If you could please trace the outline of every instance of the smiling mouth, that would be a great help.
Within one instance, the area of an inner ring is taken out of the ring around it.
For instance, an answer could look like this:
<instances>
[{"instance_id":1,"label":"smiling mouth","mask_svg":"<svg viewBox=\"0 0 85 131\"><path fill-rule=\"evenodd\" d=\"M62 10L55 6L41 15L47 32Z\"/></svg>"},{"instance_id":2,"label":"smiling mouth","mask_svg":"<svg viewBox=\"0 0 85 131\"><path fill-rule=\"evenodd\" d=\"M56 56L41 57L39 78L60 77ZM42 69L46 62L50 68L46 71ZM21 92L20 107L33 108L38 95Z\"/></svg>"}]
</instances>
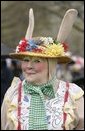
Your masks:
<instances>
[{"instance_id":1,"label":"smiling mouth","mask_svg":"<svg viewBox=\"0 0 85 131\"><path fill-rule=\"evenodd\" d=\"M35 75L35 73L28 73L28 75Z\"/></svg>"},{"instance_id":2,"label":"smiling mouth","mask_svg":"<svg viewBox=\"0 0 85 131\"><path fill-rule=\"evenodd\" d=\"M37 73L31 72L26 72L26 74L31 75L35 75Z\"/></svg>"}]
</instances>

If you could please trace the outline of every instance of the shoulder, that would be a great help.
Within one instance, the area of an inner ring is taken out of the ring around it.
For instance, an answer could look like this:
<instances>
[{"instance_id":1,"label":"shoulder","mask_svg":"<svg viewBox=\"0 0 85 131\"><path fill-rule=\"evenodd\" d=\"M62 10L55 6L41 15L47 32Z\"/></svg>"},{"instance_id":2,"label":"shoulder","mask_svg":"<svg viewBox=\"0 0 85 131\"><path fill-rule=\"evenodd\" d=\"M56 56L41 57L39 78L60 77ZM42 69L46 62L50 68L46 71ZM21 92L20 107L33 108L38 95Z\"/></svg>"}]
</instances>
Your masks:
<instances>
[{"instance_id":1,"label":"shoulder","mask_svg":"<svg viewBox=\"0 0 85 131\"><path fill-rule=\"evenodd\" d=\"M14 77L12 81L11 86L10 86L5 94L4 100L5 99L10 99L11 100L13 96L17 93L19 84L21 81L18 77Z\"/></svg>"},{"instance_id":2,"label":"shoulder","mask_svg":"<svg viewBox=\"0 0 85 131\"><path fill-rule=\"evenodd\" d=\"M70 83L69 86L69 91L73 96L75 100L79 99L80 98L84 95L84 92L81 87L74 83Z\"/></svg>"},{"instance_id":3,"label":"shoulder","mask_svg":"<svg viewBox=\"0 0 85 131\"><path fill-rule=\"evenodd\" d=\"M80 98L84 95L84 92L81 87L74 83L72 83L68 82L69 87L69 92L72 97L76 100ZM68 83L64 81L60 81L60 85L66 89L66 83Z\"/></svg>"}]
</instances>

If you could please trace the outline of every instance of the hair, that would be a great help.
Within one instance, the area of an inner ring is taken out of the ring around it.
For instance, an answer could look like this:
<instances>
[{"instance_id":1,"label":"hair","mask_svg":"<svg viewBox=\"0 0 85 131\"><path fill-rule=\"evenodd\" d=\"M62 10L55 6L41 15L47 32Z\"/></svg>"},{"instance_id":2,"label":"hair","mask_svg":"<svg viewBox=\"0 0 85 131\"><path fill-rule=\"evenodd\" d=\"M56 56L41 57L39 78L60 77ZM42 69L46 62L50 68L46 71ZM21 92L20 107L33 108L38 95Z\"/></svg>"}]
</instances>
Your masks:
<instances>
[{"instance_id":1,"label":"hair","mask_svg":"<svg viewBox=\"0 0 85 131\"><path fill-rule=\"evenodd\" d=\"M47 58L48 64L48 74L49 80L53 78L54 75L56 75L56 69L57 63L57 59Z\"/></svg>"}]
</instances>

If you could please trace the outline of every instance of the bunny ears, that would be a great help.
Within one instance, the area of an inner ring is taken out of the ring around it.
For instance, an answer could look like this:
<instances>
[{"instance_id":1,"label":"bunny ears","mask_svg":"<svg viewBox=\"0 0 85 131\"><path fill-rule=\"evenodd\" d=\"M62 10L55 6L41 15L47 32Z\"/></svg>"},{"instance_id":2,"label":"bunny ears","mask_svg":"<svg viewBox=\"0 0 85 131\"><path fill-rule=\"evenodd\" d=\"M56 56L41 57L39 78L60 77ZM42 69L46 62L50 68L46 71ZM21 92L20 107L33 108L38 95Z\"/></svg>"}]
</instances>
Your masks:
<instances>
[{"instance_id":1,"label":"bunny ears","mask_svg":"<svg viewBox=\"0 0 85 131\"><path fill-rule=\"evenodd\" d=\"M60 28L58 34L56 38L56 40L60 42L64 42L67 38L71 31L73 25L76 19L78 13L76 9L71 9L67 10L65 14L61 23ZM32 36L34 28L34 17L33 10L34 9L30 8L29 13L29 23L26 34L25 39L29 39L33 37Z\"/></svg>"},{"instance_id":2,"label":"bunny ears","mask_svg":"<svg viewBox=\"0 0 85 131\"><path fill-rule=\"evenodd\" d=\"M25 39L29 39L33 37L32 36L34 28L34 17L33 10L32 7L29 11L29 23L26 34Z\"/></svg>"},{"instance_id":3,"label":"bunny ears","mask_svg":"<svg viewBox=\"0 0 85 131\"><path fill-rule=\"evenodd\" d=\"M65 14L61 23L59 31L56 39L58 40L56 41L63 42L64 42L67 38L71 31L73 25L76 19L78 13L76 9L71 9L67 10Z\"/></svg>"}]
</instances>

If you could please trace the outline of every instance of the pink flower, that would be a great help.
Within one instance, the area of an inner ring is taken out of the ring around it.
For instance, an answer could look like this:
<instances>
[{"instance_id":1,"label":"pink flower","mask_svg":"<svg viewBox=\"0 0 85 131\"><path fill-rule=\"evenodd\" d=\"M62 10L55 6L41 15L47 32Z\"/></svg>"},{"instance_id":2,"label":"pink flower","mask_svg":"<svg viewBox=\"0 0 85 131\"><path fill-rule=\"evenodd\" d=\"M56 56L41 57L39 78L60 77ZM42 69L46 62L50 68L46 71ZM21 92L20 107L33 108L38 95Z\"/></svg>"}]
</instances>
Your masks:
<instances>
[{"instance_id":1,"label":"pink flower","mask_svg":"<svg viewBox=\"0 0 85 131\"><path fill-rule=\"evenodd\" d=\"M63 42L62 44L64 48L64 51L67 52L69 48L68 44Z\"/></svg>"},{"instance_id":2,"label":"pink flower","mask_svg":"<svg viewBox=\"0 0 85 131\"><path fill-rule=\"evenodd\" d=\"M28 44L26 39L25 38L23 39L19 42L18 48L20 52L21 51L22 53L22 51L26 51L26 47L30 45Z\"/></svg>"}]
</instances>

